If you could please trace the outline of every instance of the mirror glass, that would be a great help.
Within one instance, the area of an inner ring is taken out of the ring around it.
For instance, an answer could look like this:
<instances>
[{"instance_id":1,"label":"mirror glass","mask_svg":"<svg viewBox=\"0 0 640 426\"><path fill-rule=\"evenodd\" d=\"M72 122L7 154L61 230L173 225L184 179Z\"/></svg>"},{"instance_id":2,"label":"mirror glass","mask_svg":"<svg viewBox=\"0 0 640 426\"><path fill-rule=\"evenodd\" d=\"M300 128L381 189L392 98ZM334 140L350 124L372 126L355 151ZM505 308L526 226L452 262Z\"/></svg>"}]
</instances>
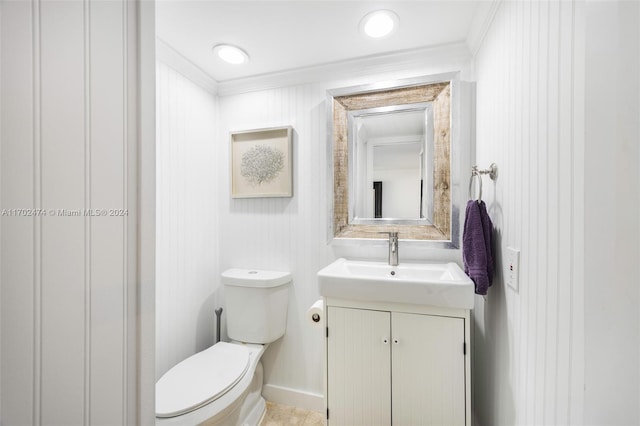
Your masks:
<instances>
[{"instance_id":1,"label":"mirror glass","mask_svg":"<svg viewBox=\"0 0 640 426\"><path fill-rule=\"evenodd\" d=\"M353 189L352 206L350 210L350 223L372 223L370 219L403 220L424 220L431 224L433 213L433 128L432 108L430 103L403 105L393 109L383 108L350 111L349 116L349 128L348 141L352 161L350 185Z\"/></svg>"},{"instance_id":2,"label":"mirror glass","mask_svg":"<svg viewBox=\"0 0 640 426\"><path fill-rule=\"evenodd\" d=\"M400 240L430 240L440 243L440 247L455 248L459 246L459 206L452 203L452 154L454 147L452 141L452 123L457 122L456 74L448 74L330 90L328 96L329 141L333 157L333 201L331 215L333 239L381 239L380 232L398 232Z\"/></svg>"}]
</instances>

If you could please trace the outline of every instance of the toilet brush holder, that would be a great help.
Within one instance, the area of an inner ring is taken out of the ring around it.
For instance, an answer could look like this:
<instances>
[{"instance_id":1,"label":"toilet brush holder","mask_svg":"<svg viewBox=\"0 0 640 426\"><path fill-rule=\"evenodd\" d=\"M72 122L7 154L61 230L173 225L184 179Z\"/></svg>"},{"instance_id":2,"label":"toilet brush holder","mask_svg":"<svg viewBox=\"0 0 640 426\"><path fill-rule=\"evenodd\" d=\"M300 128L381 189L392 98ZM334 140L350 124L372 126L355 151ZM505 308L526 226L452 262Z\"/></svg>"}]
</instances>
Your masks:
<instances>
[{"instance_id":1,"label":"toilet brush holder","mask_svg":"<svg viewBox=\"0 0 640 426\"><path fill-rule=\"evenodd\" d=\"M215 310L216 318L216 343L220 342L221 338L221 317L223 310L221 307Z\"/></svg>"}]
</instances>

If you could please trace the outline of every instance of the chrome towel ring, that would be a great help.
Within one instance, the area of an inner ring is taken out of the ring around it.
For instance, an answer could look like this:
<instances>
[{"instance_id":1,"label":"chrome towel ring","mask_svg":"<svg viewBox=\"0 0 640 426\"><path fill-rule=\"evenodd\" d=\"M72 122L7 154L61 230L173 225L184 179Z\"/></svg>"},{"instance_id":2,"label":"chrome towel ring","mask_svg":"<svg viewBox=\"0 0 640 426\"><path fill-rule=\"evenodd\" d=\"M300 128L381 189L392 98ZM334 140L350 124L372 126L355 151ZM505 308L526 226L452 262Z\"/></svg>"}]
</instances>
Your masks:
<instances>
[{"instance_id":1,"label":"chrome towel ring","mask_svg":"<svg viewBox=\"0 0 640 426\"><path fill-rule=\"evenodd\" d=\"M477 177L478 183L478 195L477 200L478 202L482 200L482 175L488 174L492 181L496 181L498 174L498 169L496 164L492 163L488 169L482 170L478 169L477 165L473 165L469 185L469 199L473 199L472 194L473 185L474 177Z\"/></svg>"}]
</instances>

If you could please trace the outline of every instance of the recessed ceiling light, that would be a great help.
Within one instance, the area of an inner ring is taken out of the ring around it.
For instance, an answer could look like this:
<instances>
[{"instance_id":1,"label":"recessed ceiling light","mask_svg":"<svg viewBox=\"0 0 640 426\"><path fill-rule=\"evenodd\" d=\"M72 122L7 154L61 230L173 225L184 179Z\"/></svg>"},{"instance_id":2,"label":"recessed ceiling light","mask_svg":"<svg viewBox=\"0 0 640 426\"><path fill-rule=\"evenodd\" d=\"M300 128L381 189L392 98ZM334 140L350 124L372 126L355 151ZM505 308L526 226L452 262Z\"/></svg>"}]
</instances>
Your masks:
<instances>
[{"instance_id":1,"label":"recessed ceiling light","mask_svg":"<svg viewBox=\"0 0 640 426\"><path fill-rule=\"evenodd\" d=\"M399 21L398 16L393 12L389 10L377 10L379 11L374 11L366 15L360 22L360 30L369 37L376 38L381 38L391 34L398 27Z\"/></svg>"},{"instance_id":2,"label":"recessed ceiling light","mask_svg":"<svg viewBox=\"0 0 640 426\"><path fill-rule=\"evenodd\" d=\"M244 51L236 46L224 44L214 46L213 50L216 55L223 60L231 64L241 64L247 62L249 58L248 54Z\"/></svg>"}]
</instances>

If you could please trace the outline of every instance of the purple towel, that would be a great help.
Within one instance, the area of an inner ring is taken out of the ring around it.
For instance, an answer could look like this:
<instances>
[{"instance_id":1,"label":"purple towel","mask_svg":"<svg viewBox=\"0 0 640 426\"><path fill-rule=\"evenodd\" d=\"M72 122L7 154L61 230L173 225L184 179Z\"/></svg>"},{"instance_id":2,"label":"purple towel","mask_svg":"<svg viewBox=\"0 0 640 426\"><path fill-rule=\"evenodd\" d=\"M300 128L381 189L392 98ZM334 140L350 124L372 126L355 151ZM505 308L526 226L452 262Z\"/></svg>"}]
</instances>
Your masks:
<instances>
[{"instance_id":1,"label":"purple towel","mask_svg":"<svg viewBox=\"0 0 640 426\"><path fill-rule=\"evenodd\" d=\"M481 295L486 295L489 287L492 283L493 273L492 234L493 226L483 201L469 200L467 204L463 235L463 260L465 273L471 278L475 285L475 293Z\"/></svg>"}]
</instances>

